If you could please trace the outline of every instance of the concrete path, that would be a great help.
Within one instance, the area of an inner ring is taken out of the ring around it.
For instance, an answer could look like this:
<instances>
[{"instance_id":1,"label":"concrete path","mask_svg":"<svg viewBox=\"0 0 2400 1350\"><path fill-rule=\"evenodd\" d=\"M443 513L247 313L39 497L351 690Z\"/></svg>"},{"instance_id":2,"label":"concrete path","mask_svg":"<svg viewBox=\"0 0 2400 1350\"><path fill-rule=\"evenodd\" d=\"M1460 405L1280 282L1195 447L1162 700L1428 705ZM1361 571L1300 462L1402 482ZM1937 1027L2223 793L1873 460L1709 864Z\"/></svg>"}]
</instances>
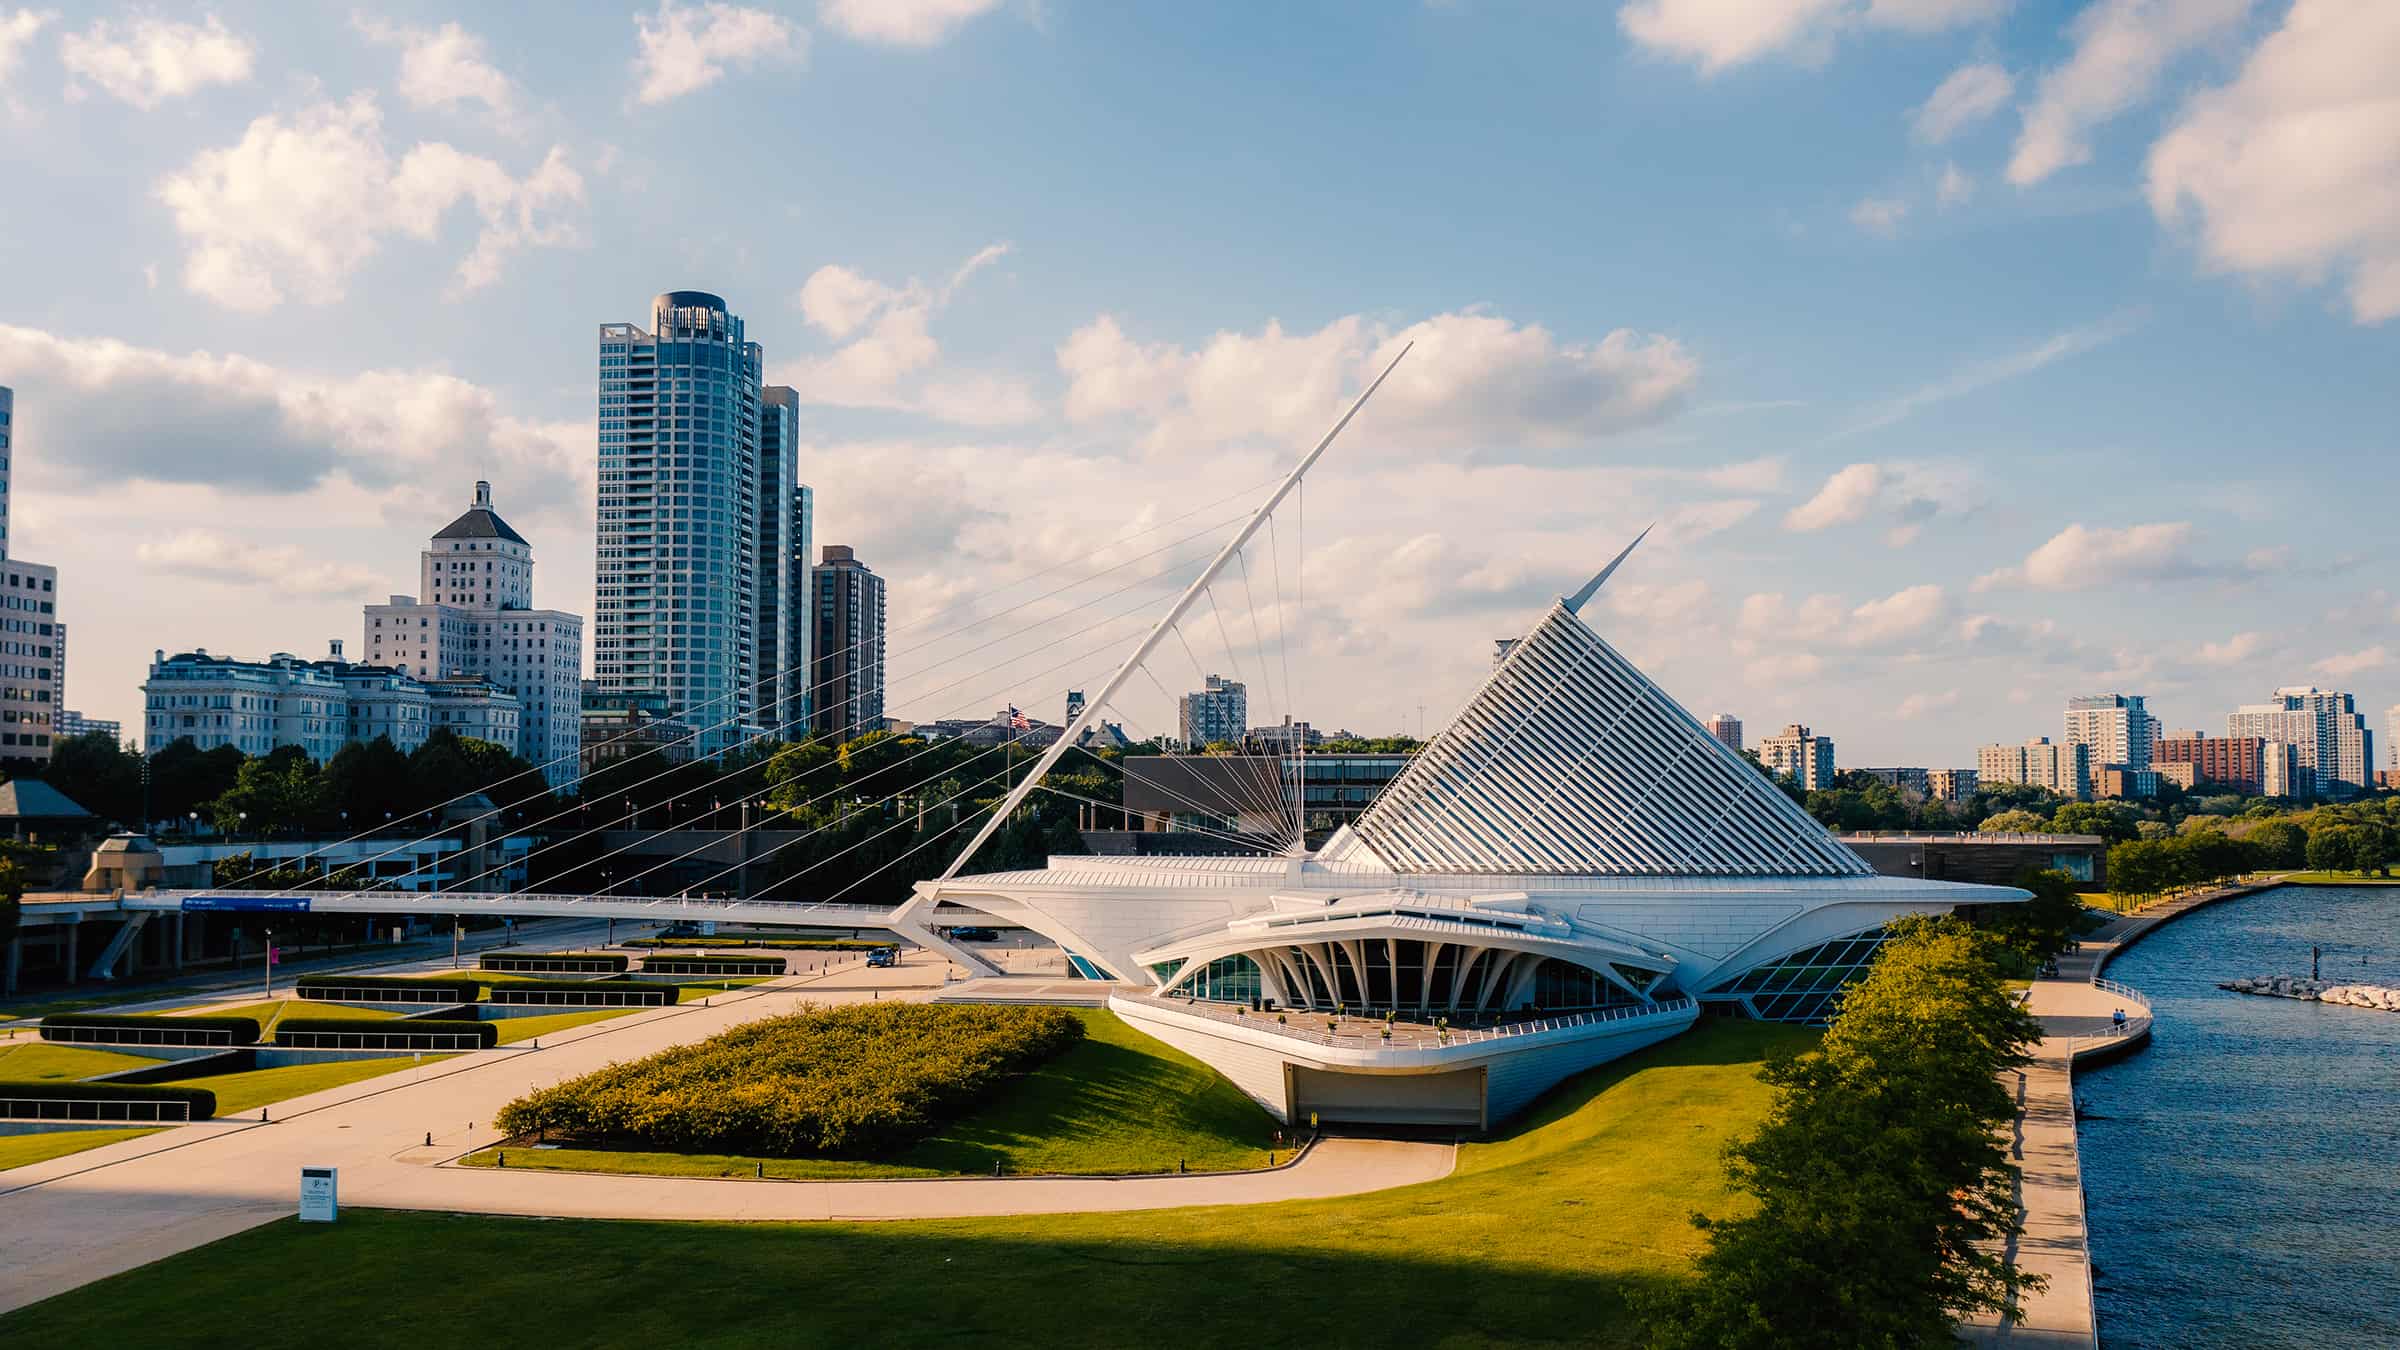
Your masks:
<instances>
[{"instance_id":1,"label":"concrete path","mask_svg":"<svg viewBox=\"0 0 2400 1350\"><path fill-rule=\"evenodd\" d=\"M2128 1052L2147 1041L2153 1028L2149 1007L2136 992L2099 983L2107 962L2159 925L2202 906L2269 888L2272 882L2218 888L2154 904L2135 915L2116 917L2081 940L2078 951L2058 958L2058 976L2033 982L2026 1002L2046 1031L2032 1063L2011 1077L2020 1112L2010 1154L2021 1170L2018 1194L2023 1232L2009 1252L2018 1269L2048 1278L2048 1288L2025 1299L2022 1318L2006 1321L1984 1319L1961 1328L1970 1343L1984 1346L2094 1347L2098 1345L2072 1082L2073 1065ZM2121 1010L2127 1019L2121 1027L2114 1018Z\"/></svg>"},{"instance_id":2,"label":"concrete path","mask_svg":"<svg viewBox=\"0 0 2400 1350\"><path fill-rule=\"evenodd\" d=\"M507 1102L534 1088L811 1003L928 997L940 987L942 964L919 953L916 965L888 971L853 966L811 978L793 977L695 1004L638 1013L543 1038L540 1050L509 1048L453 1058L272 1107L273 1123L222 1121L189 1126L0 1174L0 1313L295 1212L300 1166L338 1166L343 1205L604 1218L790 1220L923 1218L1236 1204L1349 1194L1436 1179L1451 1171L1450 1145L1330 1139L1296 1164L1269 1172L1160 1178L794 1182L623 1177L459 1168L439 1164L500 1141L491 1117Z\"/></svg>"}]
</instances>

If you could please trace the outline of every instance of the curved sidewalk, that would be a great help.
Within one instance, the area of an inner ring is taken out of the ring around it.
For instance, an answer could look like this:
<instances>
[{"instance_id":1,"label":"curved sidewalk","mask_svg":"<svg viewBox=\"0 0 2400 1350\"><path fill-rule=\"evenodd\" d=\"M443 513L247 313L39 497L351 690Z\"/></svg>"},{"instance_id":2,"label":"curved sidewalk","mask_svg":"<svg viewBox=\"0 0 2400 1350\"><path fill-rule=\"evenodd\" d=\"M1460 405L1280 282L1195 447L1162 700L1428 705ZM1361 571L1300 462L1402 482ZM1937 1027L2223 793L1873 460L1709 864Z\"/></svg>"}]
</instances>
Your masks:
<instances>
[{"instance_id":1,"label":"curved sidewalk","mask_svg":"<svg viewBox=\"0 0 2400 1350\"><path fill-rule=\"evenodd\" d=\"M1356 1193L1436 1179L1452 1170L1450 1145L1338 1139L1325 1142L1296 1164L1265 1172L1123 1179L1055 1178L808 1182L629 1177L445 1167L440 1163L501 1141L490 1121L502 1105L534 1088L811 1003L922 997L934 989L909 983L922 972L843 970L840 989L785 980L744 993L631 1015L543 1038L541 1048L502 1048L429 1064L279 1104L269 1125L245 1119L186 1126L0 1174L0 1313L296 1212L299 1167L338 1166L344 1205L570 1217L745 1220L899 1219L1245 1204Z\"/></svg>"}]
</instances>

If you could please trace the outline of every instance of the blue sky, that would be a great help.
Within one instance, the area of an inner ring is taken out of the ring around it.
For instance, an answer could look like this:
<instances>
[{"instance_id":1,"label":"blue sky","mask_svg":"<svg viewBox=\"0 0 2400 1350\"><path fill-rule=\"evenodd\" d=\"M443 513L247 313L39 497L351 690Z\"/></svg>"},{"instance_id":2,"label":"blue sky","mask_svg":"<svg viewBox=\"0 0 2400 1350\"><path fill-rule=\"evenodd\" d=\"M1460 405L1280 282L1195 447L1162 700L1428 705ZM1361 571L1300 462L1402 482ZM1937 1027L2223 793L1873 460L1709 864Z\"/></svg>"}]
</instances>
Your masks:
<instances>
[{"instance_id":1,"label":"blue sky","mask_svg":"<svg viewBox=\"0 0 2400 1350\"><path fill-rule=\"evenodd\" d=\"M1270 477L1404 339L1419 347L1313 479L1304 537L1308 601L1290 620L1292 679L1258 678L1261 708L1376 732L1443 717L1487 668L1489 645L1657 519L1593 618L1689 707L1833 734L1845 763L1970 764L1975 743L2053 733L2069 693L2145 692L2169 724L2221 731L2224 710L2291 682L2355 689L2379 727L2400 690L2391 540L2400 403L2400 7L2259 0L1636 0L1614 5L1167 6L919 0L774 5L13 7L0 0L0 137L10 169L0 381L18 389L16 553L62 566L72 705L132 721L152 648L314 652L359 630L358 604L415 586L415 551L483 476L538 551L537 602L589 613L594 325L640 318L659 289L723 293L802 400L821 542L848 542L892 580L895 625L921 622L994 586ZM1053 678L937 663L894 660L902 716L1054 705ZM1138 724L1166 721L1156 690L1125 700Z\"/></svg>"}]
</instances>

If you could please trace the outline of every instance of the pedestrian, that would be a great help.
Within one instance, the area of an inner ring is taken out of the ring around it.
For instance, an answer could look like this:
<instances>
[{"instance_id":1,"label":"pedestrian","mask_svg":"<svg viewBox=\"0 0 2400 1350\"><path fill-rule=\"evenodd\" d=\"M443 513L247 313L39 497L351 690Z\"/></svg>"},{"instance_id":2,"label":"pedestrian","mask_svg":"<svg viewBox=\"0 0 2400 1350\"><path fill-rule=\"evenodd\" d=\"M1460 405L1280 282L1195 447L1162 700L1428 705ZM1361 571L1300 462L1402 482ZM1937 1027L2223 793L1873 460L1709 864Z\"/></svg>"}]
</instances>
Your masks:
<instances>
[{"instance_id":1,"label":"pedestrian","mask_svg":"<svg viewBox=\"0 0 2400 1350\"><path fill-rule=\"evenodd\" d=\"M2118 1008L2113 1011L2112 1023L2114 1028L2121 1031L2125 1026L2127 1021L2126 1012L2122 1008Z\"/></svg>"}]
</instances>

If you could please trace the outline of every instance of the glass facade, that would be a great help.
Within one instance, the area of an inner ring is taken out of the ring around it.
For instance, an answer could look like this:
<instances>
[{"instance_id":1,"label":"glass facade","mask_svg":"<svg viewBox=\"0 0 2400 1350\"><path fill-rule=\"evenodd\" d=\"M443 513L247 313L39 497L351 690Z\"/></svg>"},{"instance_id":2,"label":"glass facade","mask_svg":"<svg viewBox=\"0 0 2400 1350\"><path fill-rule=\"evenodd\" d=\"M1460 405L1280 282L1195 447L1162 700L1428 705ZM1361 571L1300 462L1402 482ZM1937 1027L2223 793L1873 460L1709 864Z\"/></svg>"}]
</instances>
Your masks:
<instances>
[{"instance_id":1,"label":"glass facade","mask_svg":"<svg viewBox=\"0 0 2400 1350\"><path fill-rule=\"evenodd\" d=\"M1880 928L1815 945L1748 971L1732 983L1703 997L1705 1002L1731 1006L1759 1020L1818 1024L1830 1018L1838 993L1867 970L1888 935Z\"/></svg>"},{"instance_id":2,"label":"glass facade","mask_svg":"<svg viewBox=\"0 0 2400 1350\"><path fill-rule=\"evenodd\" d=\"M1469 1016L1538 1011L1545 1013L1590 1010L1643 1002L1637 993L1599 969L1534 953L1418 939L1366 938L1281 946L1215 959L1173 987L1173 995L1213 1001L1248 1003L1261 996L1303 1010L1341 1008L1361 1013ZM1156 970L1162 981L1174 981L1183 970ZM1658 977L1645 971L1644 985Z\"/></svg>"}]
</instances>

